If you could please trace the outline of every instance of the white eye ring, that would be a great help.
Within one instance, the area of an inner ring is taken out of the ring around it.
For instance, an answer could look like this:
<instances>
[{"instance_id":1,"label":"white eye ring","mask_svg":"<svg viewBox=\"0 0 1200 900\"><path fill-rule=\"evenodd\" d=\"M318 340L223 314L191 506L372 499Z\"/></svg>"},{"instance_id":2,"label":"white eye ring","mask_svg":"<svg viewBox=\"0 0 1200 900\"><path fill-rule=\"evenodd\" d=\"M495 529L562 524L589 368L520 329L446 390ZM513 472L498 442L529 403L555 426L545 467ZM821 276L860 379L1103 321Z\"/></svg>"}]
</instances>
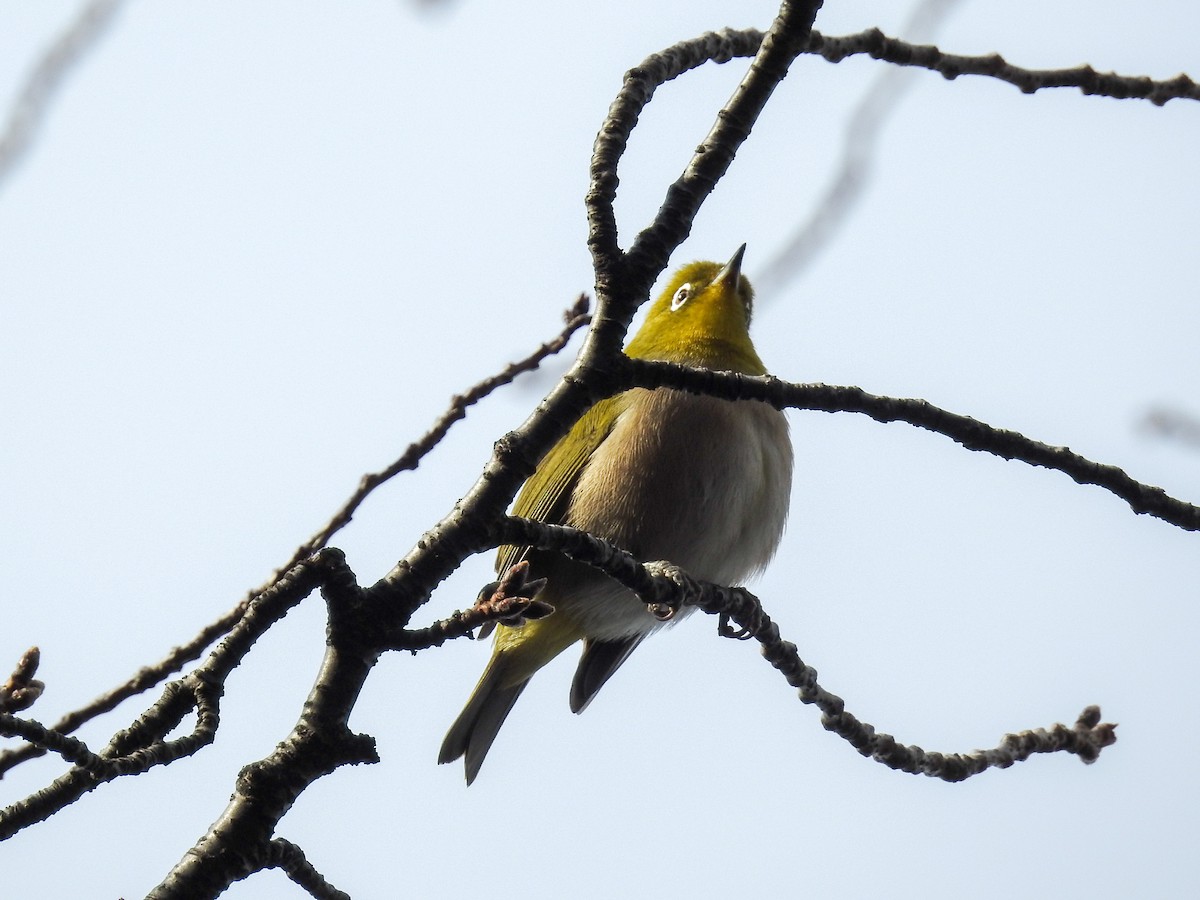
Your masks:
<instances>
[{"instance_id":1,"label":"white eye ring","mask_svg":"<svg viewBox=\"0 0 1200 900\"><path fill-rule=\"evenodd\" d=\"M670 311L676 311L686 303L690 295L691 287L691 283L684 283L677 291L672 299L670 306Z\"/></svg>"}]
</instances>

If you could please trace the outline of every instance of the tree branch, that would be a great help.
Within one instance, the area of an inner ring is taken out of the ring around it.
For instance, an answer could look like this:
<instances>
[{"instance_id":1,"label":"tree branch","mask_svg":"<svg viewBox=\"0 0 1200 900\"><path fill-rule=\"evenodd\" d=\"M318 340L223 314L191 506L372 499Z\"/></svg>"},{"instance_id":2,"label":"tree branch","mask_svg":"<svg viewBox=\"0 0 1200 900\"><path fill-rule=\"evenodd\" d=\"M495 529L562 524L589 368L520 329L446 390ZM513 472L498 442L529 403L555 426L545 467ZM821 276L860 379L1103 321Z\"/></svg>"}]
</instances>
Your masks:
<instances>
[{"instance_id":1,"label":"tree branch","mask_svg":"<svg viewBox=\"0 0 1200 900\"><path fill-rule=\"evenodd\" d=\"M450 406L423 437L409 446L401 457L383 471L364 476L358 488L323 529L296 551L289 563L277 570L271 581L249 595L230 611L204 629L188 643L173 649L161 662L141 669L128 681L63 717L49 729L56 733L69 734L97 716L110 711L126 699L148 690L198 656L240 620L252 598L263 592L305 559L325 546L333 535L351 521L353 515L371 492L402 471L415 469L458 421L465 419L468 408L524 373L536 370L545 359L561 351L577 331L590 323L588 296L581 294L573 306L564 311L565 326L557 336L541 345L530 354L451 399ZM0 776L24 762L44 755L46 749L31 743L17 748L0 751ZM0 694L0 711L4 711L3 698Z\"/></svg>"},{"instance_id":2,"label":"tree branch","mask_svg":"<svg viewBox=\"0 0 1200 900\"><path fill-rule=\"evenodd\" d=\"M1071 730L1058 723L1049 729L1035 729L1005 736L997 747L965 754L932 752L915 745L904 745L846 711L844 701L818 684L817 671L803 662L794 643L785 641L758 599L746 589L697 581L677 566L663 560L642 564L632 555L595 536L567 526L556 526L517 517L507 517L499 526L497 539L505 543L524 544L558 552L599 569L634 591L658 618L667 619L683 605L721 616L721 634L730 637L752 637L760 643L763 656L798 690L801 701L821 709L823 726L846 740L861 754L894 769L957 783L991 768L1005 768L1034 754L1065 751L1077 755L1086 763L1094 762L1103 748L1115 743L1115 724L1101 724L1099 707L1087 707ZM728 629L729 618L740 624L740 629Z\"/></svg>"},{"instance_id":3,"label":"tree branch","mask_svg":"<svg viewBox=\"0 0 1200 900\"><path fill-rule=\"evenodd\" d=\"M217 895L234 882L262 868L257 854L273 841L276 824L310 784L342 766L378 762L373 738L352 732L347 723L367 677L378 658L378 649L370 644L380 611L372 605L357 584L340 551L329 548L305 563L301 572L292 573L297 587L302 576L310 576L321 588L329 611L329 632L324 660L296 726L268 757L245 767L238 776L233 796L222 814L148 897L157 900ZM241 636L236 628L222 647Z\"/></svg>"},{"instance_id":4,"label":"tree branch","mask_svg":"<svg viewBox=\"0 0 1200 900\"><path fill-rule=\"evenodd\" d=\"M888 65L879 72L850 114L845 128L839 166L805 220L798 225L768 261L755 269L756 303L778 294L786 283L800 274L823 250L854 209L869 183L884 124L900 106L904 94L915 84L917 73L909 69ZM902 28L910 39L930 39L960 0L922 0L911 12ZM814 41L820 39L815 31L805 52L811 52Z\"/></svg>"},{"instance_id":5,"label":"tree branch","mask_svg":"<svg viewBox=\"0 0 1200 900\"><path fill-rule=\"evenodd\" d=\"M601 128L595 144L591 167L591 181L586 198L589 228L588 241L596 276L597 320L581 355L583 365L592 365L618 352L635 309L645 300L653 280L664 269L673 250L685 239L701 206L730 165L739 147L746 140L765 104L807 42L821 0L784 0L768 32L725 30L680 43L649 57L630 71ZM657 86L707 61L725 62L734 57L755 54L755 59L680 177L670 187L651 225L639 234L627 254L620 254L613 201L616 197L618 164L634 125ZM589 348L594 345L598 359L593 359Z\"/></svg>"},{"instance_id":6,"label":"tree branch","mask_svg":"<svg viewBox=\"0 0 1200 900\"><path fill-rule=\"evenodd\" d=\"M892 767L954 781L1043 752L1066 750L1090 761L1115 738L1112 725L1099 724L1099 710L1089 707L1072 730L1062 726L1007 736L995 750L944 755L901 744L846 712L841 698L827 692L750 592L695 581L668 563L643 564L620 548L577 530L503 515L505 508L543 455L596 399L633 387L671 387L735 399L759 399L781 408L859 412L881 421L904 421L948 435L967 447L1062 470L1081 482L1099 484L1122 496L1139 512L1151 512L1185 528L1200 528L1200 510L1132 480L1125 472L916 401L871 396L859 389L797 384L626 359L619 350L633 313L726 169L794 57L806 47L834 56L858 52L906 57L892 61L963 74L963 59L893 41L874 31L840 40L810 36L818 2L785 2L769 33L724 31L677 45L630 71L597 139L586 208L597 287L597 317L578 362L520 428L502 437L477 482L386 576L364 591L337 550L327 548L290 566L245 605L219 647L187 677L166 686L158 702L98 754L75 740L8 715L0 725L70 757L77 765L48 789L0 814L0 837L47 816L104 781L179 758L211 740L219 721L219 696L226 679L264 632L319 586L328 607L327 654L295 727L270 755L242 770L226 810L151 894L153 898L215 896L235 880L275 864L317 896L339 896L295 846L273 835L281 818L310 784L341 766L377 761L374 740L350 729L349 720L367 676L385 649L428 649L495 620L546 614L533 599L537 588L514 568L471 609L423 629L408 629L412 617L442 580L470 555L506 542L543 547L591 564L636 592L659 618L669 618L685 603L720 616L720 634L757 639L767 660L823 714L822 721L862 753ZM656 220L621 255L613 206L619 161L638 116L658 85L703 62L757 52L756 59L679 179L671 186ZM458 397L440 423L389 469L365 480L346 507L304 549L322 545L351 517L373 487L422 459L475 399ZM1013 78L1014 68L990 56L981 74ZM197 721L191 733L172 741L165 738L195 709ZM1079 75L1084 90L1111 89L1110 77ZM503 374L480 384L479 397L503 383Z\"/></svg>"},{"instance_id":7,"label":"tree branch","mask_svg":"<svg viewBox=\"0 0 1200 900\"><path fill-rule=\"evenodd\" d=\"M92 719L115 708L124 700L150 689L200 655L206 648L223 635L243 616L249 597L219 619L207 626L191 641L174 649L162 660L151 666L142 668L128 681L102 695L83 707L67 714L49 728L59 734L70 734ZM32 743L21 747L0 751L0 776L22 763L45 754L45 749Z\"/></svg>"},{"instance_id":8,"label":"tree branch","mask_svg":"<svg viewBox=\"0 0 1200 900\"><path fill-rule=\"evenodd\" d=\"M328 550L299 565L254 599L220 646L191 674L166 686L161 697L128 728L115 734L106 748L98 754L90 754L85 745L50 731L40 743L61 753L60 747L86 754L76 766L42 790L0 812L0 840L55 813L103 783L123 775L136 774L195 753L213 740L219 723L219 698L224 682L262 634L317 587L344 584L349 571L340 552ZM197 720L191 734L169 741L165 738L194 708Z\"/></svg>"},{"instance_id":9,"label":"tree branch","mask_svg":"<svg viewBox=\"0 0 1200 900\"><path fill-rule=\"evenodd\" d=\"M351 900L350 895L338 890L321 875L307 858L299 846L281 838L276 838L268 843L268 850L262 861L262 868L281 868L287 877L318 900Z\"/></svg>"},{"instance_id":10,"label":"tree branch","mask_svg":"<svg viewBox=\"0 0 1200 900\"><path fill-rule=\"evenodd\" d=\"M355 492L323 528L296 551L284 570L325 547L333 535L349 524L359 507L374 490L401 472L416 469L422 459L438 445L454 424L466 417L467 410L499 388L510 383L521 374L535 371L545 359L561 351L576 332L592 322L588 313L589 299L586 294L582 294L564 314L565 326L557 336L541 345L525 358L509 364L498 373L483 380L463 393L452 397L449 407L424 436L409 446L399 458L382 471L363 476Z\"/></svg>"},{"instance_id":11,"label":"tree branch","mask_svg":"<svg viewBox=\"0 0 1200 900\"><path fill-rule=\"evenodd\" d=\"M915 745L901 745L891 735L877 732L874 726L846 711L844 700L819 686L816 670L802 661L794 644L784 640L756 597L741 587L724 587L694 580L673 564L657 562L646 567L653 576L666 579L679 587L680 594L673 602L694 606L708 613L731 617L743 627L731 637L747 634L761 643L763 656L798 690L801 702L816 705L823 712L822 725L851 744L861 754L894 769L957 783L992 768L1006 768L1035 754L1065 751L1079 756L1088 765L1096 760L1103 748L1116 742L1115 725L1100 723L1100 708L1092 705L1083 711L1072 730L1058 723L1048 730L1036 729L1006 735L996 748L963 754L931 752Z\"/></svg>"},{"instance_id":12,"label":"tree branch","mask_svg":"<svg viewBox=\"0 0 1200 900\"><path fill-rule=\"evenodd\" d=\"M77 65L95 45L115 16L121 0L93 0L80 10L74 19L48 47L33 69L12 105L0 136L0 186L8 178L26 152L42 121L46 116L54 96L73 67Z\"/></svg>"},{"instance_id":13,"label":"tree branch","mask_svg":"<svg viewBox=\"0 0 1200 900\"><path fill-rule=\"evenodd\" d=\"M856 387L787 383L771 376L758 377L693 369L675 364L642 360L628 360L632 384L641 387L672 387L732 400L757 398L778 407L827 412L854 412L884 423L900 421L949 437L968 449L1063 472L1079 483L1099 486L1126 501L1135 513L1149 515L1189 531L1200 531L1200 507L1171 497L1163 489L1137 481L1116 466L1094 462L1063 447L1044 444L1012 431L999 429L972 418L943 410L923 400L876 396Z\"/></svg>"},{"instance_id":14,"label":"tree branch","mask_svg":"<svg viewBox=\"0 0 1200 900\"><path fill-rule=\"evenodd\" d=\"M924 68L939 72L950 81L962 75L988 76L1012 84L1027 94L1048 88L1075 87L1084 94L1120 99L1145 99L1160 107L1172 99L1200 100L1200 86L1184 73L1165 81L1156 81L1147 77L1098 72L1089 65L1068 68L1035 70L1013 66L997 53L981 56L964 56L945 53L932 45L914 45L885 35L878 29L869 29L860 33L841 37L826 37L814 31L806 51L836 63L849 56L863 54L898 65Z\"/></svg>"}]
</instances>

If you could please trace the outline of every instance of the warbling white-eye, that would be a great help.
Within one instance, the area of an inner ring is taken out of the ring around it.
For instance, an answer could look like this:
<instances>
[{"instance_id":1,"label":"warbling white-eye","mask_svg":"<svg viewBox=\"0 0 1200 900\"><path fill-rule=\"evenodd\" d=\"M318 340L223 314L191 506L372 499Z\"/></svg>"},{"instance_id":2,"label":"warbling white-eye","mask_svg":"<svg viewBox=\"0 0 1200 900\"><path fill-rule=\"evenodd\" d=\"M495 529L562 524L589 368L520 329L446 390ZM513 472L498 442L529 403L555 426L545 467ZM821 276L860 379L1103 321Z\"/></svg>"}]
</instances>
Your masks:
<instances>
[{"instance_id":1,"label":"warbling white-eye","mask_svg":"<svg viewBox=\"0 0 1200 900\"><path fill-rule=\"evenodd\" d=\"M762 570L776 551L788 511L793 455L784 414L758 401L729 401L666 388L630 390L595 404L543 459L516 499L513 514L589 531L646 560L669 560L696 578L727 586ZM522 558L530 561L530 577L548 579L536 598L555 607L553 614L514 626L497 625L492 656L472 696L441 745L440 764L465 756L466 781L471 784L511 708L535 672L576 641L584 645L570 691L570 710L580 713L644 638L663 625L634 594L593 568L552 552L506 545L498 553L497 570L502 574ZM754 291L741 273L744 244L726 265L695 261L674 274L626 349L627 356L752 375L767 374L748 333Z\"/></svg>"}]
</instances>

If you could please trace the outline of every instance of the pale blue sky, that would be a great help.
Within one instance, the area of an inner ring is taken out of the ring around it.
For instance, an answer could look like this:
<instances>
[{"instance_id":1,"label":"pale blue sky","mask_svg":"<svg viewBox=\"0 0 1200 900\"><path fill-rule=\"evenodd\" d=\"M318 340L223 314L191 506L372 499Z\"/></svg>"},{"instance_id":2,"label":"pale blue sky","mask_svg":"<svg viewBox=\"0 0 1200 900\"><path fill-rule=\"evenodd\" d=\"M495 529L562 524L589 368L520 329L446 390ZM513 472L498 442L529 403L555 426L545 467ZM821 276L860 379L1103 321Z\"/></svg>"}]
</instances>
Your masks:
<instances>
[{"instance_id":1,"label":"pale blue sky","mask_svg":"<svg viewBox=\"0 0 1200 900\"><path fill-rule=\"evenodd\" d=\"M47 690L32 715L48 723L155 660L234 604L328 518L365 472L385 466L444 409L447 399L557 332L562 309L591 284L582 201L592 140L624 71L654 49L723 25L767 27L772 2L611 3L576 11L545 1L508 6L462 0L430 13L405 3L129 4L61 91L26 160L0 188L0 418L0 550L7 598L0 667L39 644ZM631 897L747 896L1001 898L1034 885L1049 894L1106 898L1197 895L1197 722L1199 538L1131 513L1118 499L1055 474L965 451L940 436L856 417L791 413L797 464L791 519L778 560L755 587L783 631L852 711L903 741L946 752L994 745L1004 732L1071 721L1087 703L1100 703L1121 738L1094 767L1057 755L953 785L888 771L833 737L750 645L720 639L701 615L645 644L582 717L567 712L568 657L534 679L469 791L459 766L435 766L438 744L483 668L487 648L464 640L418 657L391 655L376 668L352 725L377 737L383 764L339 772L308 791L280 826L335 884L356 896ZM1137 422L1158 403L1200 413L1196 266L1200 108L1046 92L1030 97L1003 83L923 73L884 132L874 185L844 231L803 278L759 305L754 336L776 375L919 398L1114 465L1183 499L1200 500L1200 453L1146 435ZM293 724L323 648L323 604L314 596L265 638L228 685L218 743L191 760L112 784L0 849L12 896L142 896L221 812L239 767L269 752ZM799 61L673 262L726 257L745 240L750 278L809 210L838 159L843 123L881 63ZM1016 64L1200 77L1195 3L964 1L937 43L954 53L1002 52ZM474 480L495 439L535 405L544 384L512 387L483 403L421 468L377 492L337 541L364 583L380 577ZM624 245L647 222L745 67L736 60L662 87L629 146L617 205ZM0 109L75 3L0 3ZM817 25L828 34L901 26L906 4L829 2ZM491 567L478 558L438 591L420 623L469 605ZM25 795L64 768L46 758L0 782L5 801ZM235 886L228 897L300 897L277 873ZM80 735L97 745L142 708L131 702Z\"/></svg>"}]
</instances>

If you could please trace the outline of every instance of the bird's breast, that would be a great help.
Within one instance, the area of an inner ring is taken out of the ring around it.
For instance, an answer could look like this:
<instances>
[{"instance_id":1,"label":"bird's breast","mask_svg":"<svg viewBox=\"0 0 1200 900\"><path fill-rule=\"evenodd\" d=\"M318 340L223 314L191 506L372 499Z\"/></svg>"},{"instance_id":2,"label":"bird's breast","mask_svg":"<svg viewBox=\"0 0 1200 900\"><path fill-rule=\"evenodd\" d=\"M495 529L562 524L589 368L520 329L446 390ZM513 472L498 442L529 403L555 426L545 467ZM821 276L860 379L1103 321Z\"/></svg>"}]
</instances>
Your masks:
<instances>
[{"instance_id":1,"label":"bird's breast","mask_svg":"<svg viewBox=\"0 0 1200 900\"><path fill-rule=\"evenodd\" d=\"M762 569L773 555L782 535L790 496L792 453L785 416L765 403L746 401L734 402L667 389L631 391L628 404L581 474L567 514L567 522L608 539L646 560L667 559L699 579L725 584L736 583ZM635 597L604 578L587 597L571 603L571 613L591 637L610 639L650 630L656 625Z\"/></svg>"}]
</instances>

